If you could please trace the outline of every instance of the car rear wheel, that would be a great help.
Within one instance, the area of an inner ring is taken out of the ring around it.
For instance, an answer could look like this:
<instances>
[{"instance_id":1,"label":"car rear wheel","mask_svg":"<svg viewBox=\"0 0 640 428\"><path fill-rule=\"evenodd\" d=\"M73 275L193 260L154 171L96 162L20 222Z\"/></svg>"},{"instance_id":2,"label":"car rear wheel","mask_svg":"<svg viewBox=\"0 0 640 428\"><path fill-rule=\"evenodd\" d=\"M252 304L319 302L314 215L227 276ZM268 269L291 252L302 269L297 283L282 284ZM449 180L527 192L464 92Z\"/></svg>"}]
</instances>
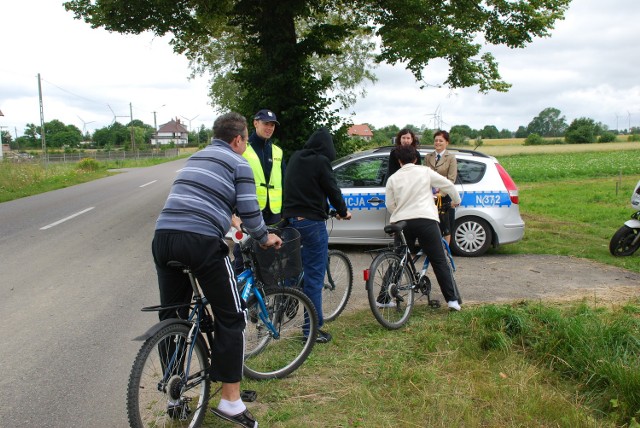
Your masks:
<instances>
[{"instance_id":1,"label":"car rear wheel","mask_svg":"<svg viewBox=\"0 0 640 428\"><path fill-rule=\"evenodd\" d=\"M451 248L454 254L461 256L472 257L480 256L486 252L491 245L492 241L492 229L486 221L476 217L464 217L457 220L455 229L452 235Z\"/></svg>"}]
</instances>

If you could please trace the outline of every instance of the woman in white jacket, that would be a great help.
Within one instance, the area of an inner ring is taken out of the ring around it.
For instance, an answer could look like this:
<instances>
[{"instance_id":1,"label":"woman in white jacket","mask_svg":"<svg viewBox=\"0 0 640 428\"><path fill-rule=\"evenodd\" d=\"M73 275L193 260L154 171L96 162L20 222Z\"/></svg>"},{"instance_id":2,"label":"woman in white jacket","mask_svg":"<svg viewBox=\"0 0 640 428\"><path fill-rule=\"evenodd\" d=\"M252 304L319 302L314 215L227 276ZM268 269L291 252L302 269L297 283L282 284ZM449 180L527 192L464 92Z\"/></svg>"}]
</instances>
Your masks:
<instances>
[{"instance_id":1,"label":"woman in white jacket","mask_svg":"<svg viewBox=\"0 0 640 428\"><path fill-rule=\"evenodd\" d=\"M417 150L412 146L401 146L396 149L396 155L401 165L400 169L388 179L386 186L386 205L391 215L390 222L406 221L407 225L403 231L408 243L413 244L417 238L420 246L430 262L441 290L450 309L460 311L461 299L454 280L452 270L447 260L446 250L442 245L438 211L431 191L432 187L439 187L442 194L448 194L451 198L453 207L459 206L461 200L458 192L451 181L425 166L415 164L417 157Z\"/></svg>"}]
</instances>

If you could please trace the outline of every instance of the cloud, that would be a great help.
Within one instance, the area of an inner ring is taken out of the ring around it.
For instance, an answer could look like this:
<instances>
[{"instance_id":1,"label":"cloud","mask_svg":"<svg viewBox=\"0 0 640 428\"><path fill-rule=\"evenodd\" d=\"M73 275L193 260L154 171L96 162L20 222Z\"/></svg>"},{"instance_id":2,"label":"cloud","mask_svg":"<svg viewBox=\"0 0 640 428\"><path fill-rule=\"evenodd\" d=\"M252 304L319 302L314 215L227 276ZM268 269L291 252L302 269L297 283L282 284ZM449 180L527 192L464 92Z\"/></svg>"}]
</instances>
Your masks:
<instances>
[{"instance_id":1,"label":"cloud","mask_svg":"<svg viewBox=\"0 0 640 428\"><path fill-rule=\"evenodd\" d=\"M441 117L444 127L465 123L475 129L490 125L515 131L519 125L526 125L546 107L559 108L569 121L579 117L589 117L615 128L618 121L620 128L628 128L628 121L621 122L618 117L631 114L631 126L640 126L640 100L637 96L638 88L637 70L640 66L640 56L635 45L640 37L640 28L632 24L640 18L640 2L584 0L573 0L565 20L557 22L549 38L538 38L524 49L512 49L502 46L484 46L496 56L502 78L513 85L508 93L479 94L476 87L450 91L432 87L421 90L408 72L399 67L380 66L377 85L367 87L368 96L355 105L355 122L367 122L379 127L394 124L401 126L408 123L420 126L437 112ZM427 80L436 84L439 71L439 63L434 73L428 68Z\"/></svg>"},{"instance_id":2,"label":"cloud","mask_svg":"<svg viewBox=\"0 0 640 428\"><path fill-rule=\"evenodd\" d=\"M624 0L573 0L565 20L557 23L549 38L536 39L525 49L512 50L502 46L485 46L497 59L502 77L513 86L508 93L479 94L476 88L454 90L436 87L448 76L443 61L434 61L425 74L425 82L431 85L422 89L410 73L401 66L382 65L375 70L379 82L366 86L368 94L349 109L355 123L367 122L377 127L407 124L433 126L441 124L445 129L462 123L477 129L489 125L514 131L521 125L526 125L546 107L557 107L569 121L579 117L589 117L611 127L640 126L640 83L637 78L640 61L636 46L640 30L634 23L640 20L640 2ZM45 122L56 119L91 131L108 125L115 119L126 123L132 111L134 117L152 125L155 111L158 125L173 118L192 119L192 127L211 126L218 113L209 103L207 76L190 80L188 60L172 52L168 37L155 37L151 34L125 35L94 29L65 10L59 2L47 0L23 0L6 3L2 8L0 78L0 125L21 136L26 123L40 123L37 74L41 74Z\"/></svg>"}]
</instances>

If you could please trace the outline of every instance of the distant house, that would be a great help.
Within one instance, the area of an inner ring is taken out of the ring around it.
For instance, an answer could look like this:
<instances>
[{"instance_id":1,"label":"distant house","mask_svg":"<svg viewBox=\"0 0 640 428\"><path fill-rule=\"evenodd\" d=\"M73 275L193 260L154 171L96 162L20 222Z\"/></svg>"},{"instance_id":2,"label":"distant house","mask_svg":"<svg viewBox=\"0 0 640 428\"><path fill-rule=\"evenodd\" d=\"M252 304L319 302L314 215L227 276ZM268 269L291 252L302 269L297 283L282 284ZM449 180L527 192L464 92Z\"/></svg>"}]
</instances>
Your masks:
<instances>
[{"instance_id":1,"label":"distant house","mask_svg":"<svg viewBox=\"0 0 640 428\"><path fill-rule=\"evenodd\" d=\"M173 120L160 126L157 132L153 136L151 140L151 145L156 146L167 145L173 143L177 146L186 146L188 143L188 131L181 123L179 119Z\"/></svg>"},{"instance_id":2,"label":"distant house","mask_svg":"<svg viewBox=\"0 0 640 428\"><path fill-rule=\"evenodd\" d=\"M354 125L349 128L347 132L350 137L359 138L369 141L373 138L373 134L368 125L364 124L357 124L359 125Z\"/></svg>"}]
</instances>

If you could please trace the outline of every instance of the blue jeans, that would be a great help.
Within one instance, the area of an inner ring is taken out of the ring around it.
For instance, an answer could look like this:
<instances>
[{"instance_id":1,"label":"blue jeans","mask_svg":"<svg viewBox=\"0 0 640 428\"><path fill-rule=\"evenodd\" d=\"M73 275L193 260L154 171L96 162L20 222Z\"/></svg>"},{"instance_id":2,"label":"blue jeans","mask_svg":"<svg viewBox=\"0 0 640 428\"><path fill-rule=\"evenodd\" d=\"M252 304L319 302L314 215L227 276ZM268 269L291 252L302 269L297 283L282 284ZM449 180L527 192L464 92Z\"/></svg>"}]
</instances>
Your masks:
<instances>
[{"instance_id":1,"label":"blue jeans","mask_svg":"<svg viewBox=\"0 0 640 428\"><path fill-rule=\"evenodd\" d=\"M327 265L328 255L328 236L325 222L303 219L289 218L289 225L299 231L301 238L301 252L304 276L304 282L303 291L312 301L318 314L319 326L323 327L322 294Z\"/></svg>"}]
</instances>

